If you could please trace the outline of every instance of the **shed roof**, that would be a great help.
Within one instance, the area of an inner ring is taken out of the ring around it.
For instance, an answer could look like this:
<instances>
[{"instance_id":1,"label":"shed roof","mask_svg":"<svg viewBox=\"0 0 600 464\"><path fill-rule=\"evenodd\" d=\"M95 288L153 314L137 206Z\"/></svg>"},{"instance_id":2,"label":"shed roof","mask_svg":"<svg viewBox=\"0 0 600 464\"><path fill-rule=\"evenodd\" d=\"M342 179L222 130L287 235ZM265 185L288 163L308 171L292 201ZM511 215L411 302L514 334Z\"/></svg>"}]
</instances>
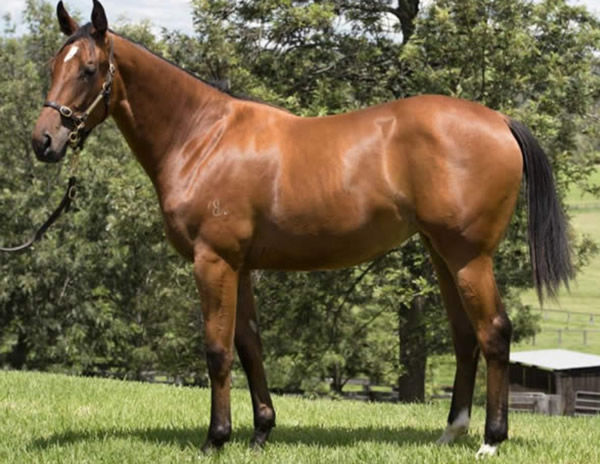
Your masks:
<instances>
[{"instance_id":1,"label":"shed roof","mask_svg":"<svg viewBox=\"0 0 600 464\"><path fill-rule=\"evenodd\" d=\"M518 363L527 366L534 366L542 369L551 370L564 370L581 369L597 367L600 368L600 356L591 354L561 349L549 349L545 350L541 350L517 352L511 353L510 358L510 363Z\"/></svg>"}]
</instances>

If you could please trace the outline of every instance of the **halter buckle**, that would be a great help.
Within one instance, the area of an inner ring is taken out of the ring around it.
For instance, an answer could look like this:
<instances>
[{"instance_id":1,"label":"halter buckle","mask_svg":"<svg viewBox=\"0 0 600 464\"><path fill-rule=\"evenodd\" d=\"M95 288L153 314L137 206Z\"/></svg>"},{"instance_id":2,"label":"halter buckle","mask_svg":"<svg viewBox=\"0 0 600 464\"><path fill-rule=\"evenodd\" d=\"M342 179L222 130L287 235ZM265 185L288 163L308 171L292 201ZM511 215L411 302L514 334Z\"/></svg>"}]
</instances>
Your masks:
<instances>
[{"instance_id":1,"label":"halter buckle","mask_svg":"<svg viewBox=\"0 0 600 464\"><path fill-rule=\"evenodd\" d=\"M79 130L77 129L69 133L69 141L72 147L78 144L80 139L79 132Z\"/></svg>"},{"instance_id":2,"label":"halter buckle","mask_svg":"<svg viewBox=\"0 0 600 464\"><path fill-rule=\"evenodd\" d=\"M71 118L73 114L73 112L69 107L62 105L61 105L59 109L60 114L63 116L67 118Z\"/></svg>"}]
</instances>

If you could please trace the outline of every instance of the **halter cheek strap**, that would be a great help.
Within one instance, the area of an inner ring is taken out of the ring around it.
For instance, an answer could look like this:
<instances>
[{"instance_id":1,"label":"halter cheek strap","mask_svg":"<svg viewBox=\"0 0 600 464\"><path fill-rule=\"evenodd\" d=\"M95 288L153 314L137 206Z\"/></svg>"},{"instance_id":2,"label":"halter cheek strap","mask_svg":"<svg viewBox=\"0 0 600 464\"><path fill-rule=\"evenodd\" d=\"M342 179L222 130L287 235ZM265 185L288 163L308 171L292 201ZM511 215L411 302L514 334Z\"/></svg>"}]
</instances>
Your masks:
<instances>
[{"instance_id":1,"label":"halter cheek strap","mask_svg":"<svg viewBox=\"0 0 600 464\"><path fill-rule=\"evenodd\" d=\"M51 108L59 112L61 116L73 122L73 128L69 135L69 145L74 149L81 148L86 137L91 130L86 130L86 123L89 116L102 101L104 101L105 109L105 117L108 117L111 89L116 69L113 63L114 53L114 45L111 38L109 57L109 68L104 81L100 92L86 110L79 114L77 114L69 107L53 101L46 101L43 106Z\"/></svg>"}]
</instances>

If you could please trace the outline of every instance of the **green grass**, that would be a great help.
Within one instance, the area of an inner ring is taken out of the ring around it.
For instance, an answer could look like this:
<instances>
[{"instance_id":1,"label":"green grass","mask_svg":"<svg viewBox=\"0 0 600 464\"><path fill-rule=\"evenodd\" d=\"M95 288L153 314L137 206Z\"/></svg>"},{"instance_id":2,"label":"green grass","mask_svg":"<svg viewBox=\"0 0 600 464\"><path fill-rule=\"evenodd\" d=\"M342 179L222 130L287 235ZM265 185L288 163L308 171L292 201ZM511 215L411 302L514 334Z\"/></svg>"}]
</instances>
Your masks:
<instances>
[{"instance_id":1,"label":"green grass","mask_svg":"<svg viewBox=\"0 0 600 464\"><path fill-rule=\"evenodd\" d=\"M424 405L373 404L348 401L310 400L293 397L274 396L278 417L278 424L266 449L259 454L246 447L252 432L252 413L247 390L234 390L232 394L233 439L222 451L207 457L198 453L206 432L209 414L209 390L46 374L3 371L0 375L0 463L184 463L188 462L225 463L456 463L475 462L474 454L482 441L484 418L482 409L474 408L471 433L452 446L438 447L434 442L442 431L448 407L448 402ZM493 463L585 463L600 462L600 418L568 418L513 414L511 418L511 439L500 448L501 454Z\"/></svg>"}]
</instances>

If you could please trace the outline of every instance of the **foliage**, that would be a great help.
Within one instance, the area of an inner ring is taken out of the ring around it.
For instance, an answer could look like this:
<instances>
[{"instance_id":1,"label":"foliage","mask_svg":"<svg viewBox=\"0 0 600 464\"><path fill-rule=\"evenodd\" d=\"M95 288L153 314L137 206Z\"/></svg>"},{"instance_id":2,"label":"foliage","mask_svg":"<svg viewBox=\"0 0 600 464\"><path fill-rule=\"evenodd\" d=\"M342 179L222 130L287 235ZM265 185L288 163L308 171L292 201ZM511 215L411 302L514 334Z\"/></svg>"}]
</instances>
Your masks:
<instances>
[{"instance_id":1,"label":"foliage","mask_svg":"<svg viewBox=\"0 0 600 464\"><path fill-rule=\"evenodd\" d=\"M0 362L16 367L67 370L80 373L108 373L138 377L145 371L155 369L183 376L198 372L197 382L203 382L204 367L199 306L188 271L165 243L154 193L139 166L135 163L113 123L107 123L91 136L81 154L78 197L73 211L63 218L32 251L14 255L1 254L0 305ZM3 133L12 135L0 139L1 173L0 210L3 242L12 244L21 241L43 221L59 200L66 177L67 166L48 166L35 162L30 146L30 135L48 84L47 62L63 40L56 27L53 9L46 3L29 0L26 17L30 31L25 41L10 37L0 38L2 51L0 97L0 124ZM130 27L128 32L144 39L147 29Z\"/></svg>"},{"instance_id":2,"label":"foliage","mask_svg":"<svg viewBox=\"0 0 600 464\"><path fill-rule=\"evenodd\" d=\"M193 0L195 36L168 30L158 37L147 24L121 26L118 30L192 72L215 81L228 90L268 101L301 115L320 115L346 111L409 95L434 92L476 100L530 124L552 158L561 197L574 182L590 191L588 180L597 143L598 58L599 22L584 9L556 0L533 3L522 0L436 0L415 19L420 2L332 0L287 1L257 0L243 1ZM79 175L81 186L75 210L65 217L32 252L0 257L0 363L12 366L89 373L105 371L140 378L147 370L159 370L205 382L200 311L189 268L166 245L152 187L127 149L114 124L108 122L94 132L83 151ZM364 376L390 384L402 371L398 352L415 344L397 335L417 310L423 355L449 350L448 332L434 277L423 247L417 239L371 263L342 271L290 274L262 272L254 276L270 384L281 390L315 390L328 378L338 392L349 377ZM16 243L43 221L60 196L68 167L39 165L30 150L30 133L48 86L47 63L62 42L51 6L41 0L27 0L25 17L30 32L15 38L9 23L0 39L0 131L11 135L0 138L0 228L3 245ZM536 321L516 299L517 292L532 285L526 241L526 209L520 206L496 259L498 282L520 339L535 331ZM574 249L583 263L594 248L585 240ZM416 297L426 304L413 306Z\"/></svg>"}]
</instances>

